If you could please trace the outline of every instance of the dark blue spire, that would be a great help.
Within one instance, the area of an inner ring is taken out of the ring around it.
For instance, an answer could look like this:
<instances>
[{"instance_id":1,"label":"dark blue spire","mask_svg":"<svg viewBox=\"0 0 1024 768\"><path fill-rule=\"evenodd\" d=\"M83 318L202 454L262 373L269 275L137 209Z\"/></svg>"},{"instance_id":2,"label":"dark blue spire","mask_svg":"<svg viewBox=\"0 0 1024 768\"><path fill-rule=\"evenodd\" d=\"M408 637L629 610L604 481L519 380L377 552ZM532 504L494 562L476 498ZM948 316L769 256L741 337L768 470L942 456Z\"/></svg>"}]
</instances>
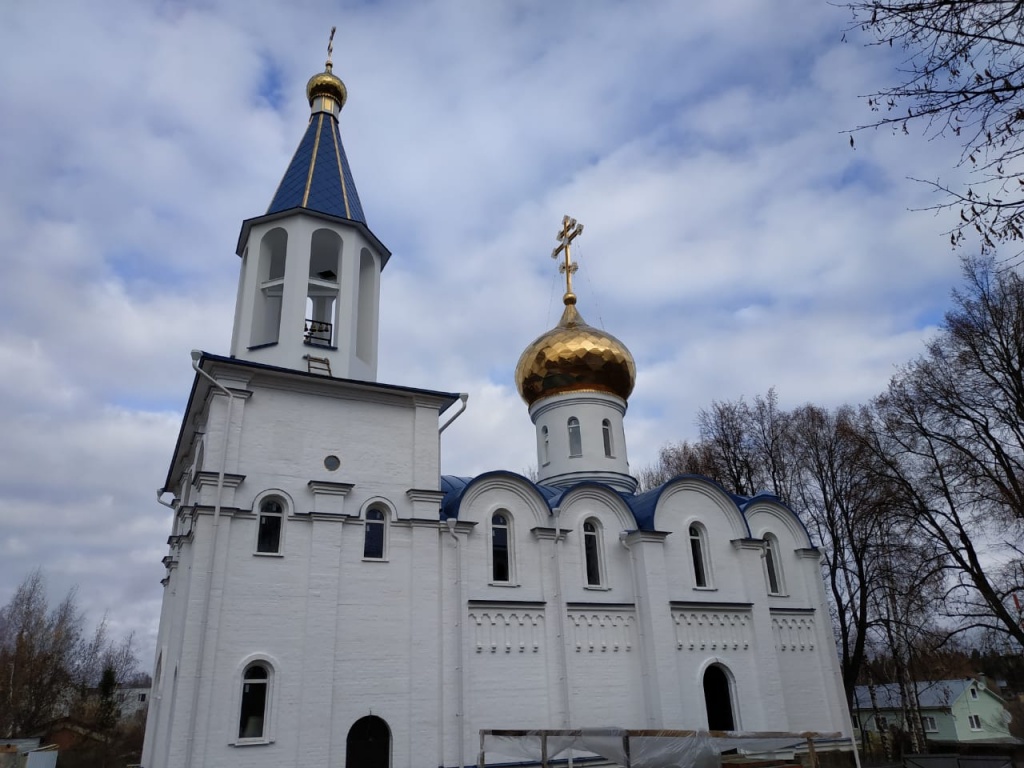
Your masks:
<instances>
[{"instance_id":1,"label":"dark blue spire","mask_svg":"<svg viewBox=\"0 0 1024 768\"><path fill-rule=\"evenodd\" d=\"M337 122L332 111L314 109L307 129L281 181L267 212L271 214L295 208L302 208L366 224L365 218L342 142Z\"/></svg>"}]
</instances>

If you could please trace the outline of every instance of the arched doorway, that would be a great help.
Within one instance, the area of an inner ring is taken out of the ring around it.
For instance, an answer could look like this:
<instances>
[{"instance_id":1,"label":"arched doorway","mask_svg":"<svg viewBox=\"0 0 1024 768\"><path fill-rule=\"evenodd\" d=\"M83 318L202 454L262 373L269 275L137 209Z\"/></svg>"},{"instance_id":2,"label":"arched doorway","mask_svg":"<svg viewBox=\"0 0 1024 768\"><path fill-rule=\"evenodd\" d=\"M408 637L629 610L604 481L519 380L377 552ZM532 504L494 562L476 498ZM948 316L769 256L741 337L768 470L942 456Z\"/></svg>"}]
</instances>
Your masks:
<instances>
[{"instance_id":1,"label":"arched doorway","mask_svg":"<svg viewBox=\"0 0 1024 768\"><path fill-rule=\"evenodd\" d=\"M717 664L711 664L704 673L703 684L709 730L731 731L736 729L732 708L732 701L729 678L724 668Z\"/></svg>"},{"instance_id":2,"label":"arched doorway","mask_svg":"<svg viewBox=\"0 0 1024 768\"><path fill-rule=\"evenodd\" d=\"M390 729L383 719L370 715L357 720L351 727L347 737L346 750L346 768L390 768L390 754L391 750Z\"/></svg>"}]
</instances>

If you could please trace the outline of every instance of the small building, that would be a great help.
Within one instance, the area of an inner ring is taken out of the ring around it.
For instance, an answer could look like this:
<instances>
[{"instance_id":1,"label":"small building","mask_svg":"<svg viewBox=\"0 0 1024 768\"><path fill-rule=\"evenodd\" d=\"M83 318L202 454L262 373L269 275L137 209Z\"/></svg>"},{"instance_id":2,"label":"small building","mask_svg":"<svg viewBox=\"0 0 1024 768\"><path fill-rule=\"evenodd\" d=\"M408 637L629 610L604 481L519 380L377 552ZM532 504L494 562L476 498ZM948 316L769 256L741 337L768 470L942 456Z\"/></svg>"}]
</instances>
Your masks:
<instances>
[{"instance_id":1,"label":"small building","mask_svg":"<svg viewBox=\"0 0 1024 768\"><path fill-rule=\"evenodd\" d=\"M920 713L923 736L930 742L957 743L1003 740L1012 743L1009 727L1010 717L1003 699L983 682L971 678L918 682L916 686L916 702L903 703L898 684L874 685L874 701L869 686L856 687L853 714L854 728L864 734L887 732L908 732L906 713L917 709Z\"/></svg>"}]
</instances>

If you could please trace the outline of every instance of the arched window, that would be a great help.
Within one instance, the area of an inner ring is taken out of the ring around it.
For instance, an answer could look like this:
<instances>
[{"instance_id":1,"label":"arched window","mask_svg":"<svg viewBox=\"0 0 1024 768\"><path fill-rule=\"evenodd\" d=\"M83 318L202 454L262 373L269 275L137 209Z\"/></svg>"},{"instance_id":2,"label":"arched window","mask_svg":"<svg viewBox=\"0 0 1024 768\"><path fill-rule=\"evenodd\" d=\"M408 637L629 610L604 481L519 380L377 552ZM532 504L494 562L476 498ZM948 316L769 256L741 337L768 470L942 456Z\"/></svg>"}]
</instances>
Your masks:
<instances>
[{"instance_id":1,"label":"arched window","mask_svg":"<svg viewBox=\"0 0 1024 768\"><path fill-rule=\"evenodd\" d=\"M541 430L541 459L542 465L546 465L550 462L549 441L549 431L547 426L543 426Z\"/></svg>"},{"instance_id":2,"label":"arched window","mask_svg":"<svg viewBox=\"0 0 1024 768\"><path fill-rule=\"evenodd\" d=\"M771 534L765 534L764 539L765 544L764 559L769 593L775 595L784 594L784 586L782 577L781 564L779 556L779 546L777 538Z\"/></svg>"},{"instance_id":3,"label":"arched window","mask_svg":"<svg viewBox=\"0 0 1024 768\"><path fill-rule=\"evenodd\" d=\"M370 715L361 718L352 725L348 734L346 744L346 766L357 766L361 768L389 768L391 761L391 737L390 730L386 722L377 716Z\"/></svg>"},{"instance_id":4,"label":"arched window","mask_svg":"<svg viewBox=\"0 0 1024 768\"><path fill-rule=\"evenodd\" d=\"M605 456L611 458L614 456L613 450L612 433L612 427L610 422L607 418L602 421L602 431Z\"/></svg>"},{"instance_id":5,"label":"arched window","mask_svg":"<svg viewBox=\"0 0 1024 768\"><path fill-rule=\"evenodd\" d=\"M582 456L582 441L580 423L577 417L569 417L567 424L569 443L569 457L578 457Z\"/></svg>"},{"instance_id":6,"label":"arched window","mask_svg":"<svg viewBox=\"0 0 1024 768\"><path fill-rule=\"evenodd\" d=\"M498 511L491 517L491 557L492 583L511 583L513 579L513 557L511 531L511 518L505 511Z\"/></svg>"},{"instance_id":7,"label":"arched window","mask_svg":"<svg viewBox=\"0 0 1024 768\"><path fill-rule=\"evenodd\" d=\"M284 508L280 500L273 498L269 498L262 501L258 518L258 528L256 552L262 554L281 554L281 544Z\"/></svg>"},{"instance_id":8,"label":"arched window","mask_svg":"<svg viewBox=\"0 0 1024 768\"><path fill-rule=\"evenodd\" d=\"M693 523L688 530L694 575L695 586L701 588L710 586L710 574L705 537L705 533L703 527Z\"/></svg>"},{"instance_id":9,"label":"arched window","mask_svg":"<svg viewBox=\"0 0 1024 768\"><path fill-rule=\"evenodd\" d=\"M258 740L266 738L271 675L268 665L264 662L258 662L248 665L243 673L238 738Z\"/></svg>"},{"instance_id":10,"label":"arched window","mask_svg":"<svg viewBox=\"0 0 1024 768\"><path fill-rule=\"evenodd\" d=\"M386 512L376 507L366 510L364 525L364 550L363 559L383 560L386 556L387 522Z\"/></svg>"},{"instance_id":11,"label":"arched window","mask_svg":"<svg viewBox=\"0 0 1024 768\"><path fill-rule=\"evenodd\" d=\"M712 664L706 670L703 677L703 686L709 730L728 731L735 731L735 721L732 708L732 695L729 677L724 668L718 664Z\"/></svg>"},{"instance_id":12,"label":"arched window","mask_svg":"<svg viewBox=\"0 0 1024 768\"><path fill-rule=\"evenodd\" d=\"M591 518L583 523L583 540L587 586L602 586L604 582L603 575L603 550L600 525Z\"/></svg>"}]
</instances>

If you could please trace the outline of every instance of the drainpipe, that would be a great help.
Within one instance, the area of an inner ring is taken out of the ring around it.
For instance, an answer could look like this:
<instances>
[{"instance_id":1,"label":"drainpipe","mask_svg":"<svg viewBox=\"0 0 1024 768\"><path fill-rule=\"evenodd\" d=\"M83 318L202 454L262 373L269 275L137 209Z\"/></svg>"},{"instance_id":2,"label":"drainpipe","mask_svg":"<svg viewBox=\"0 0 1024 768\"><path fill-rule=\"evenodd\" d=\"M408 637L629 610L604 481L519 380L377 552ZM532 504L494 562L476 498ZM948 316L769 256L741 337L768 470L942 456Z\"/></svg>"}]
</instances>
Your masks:
<instances>
[{"instance_id":1,"label":"drainpipe","mask_svg":"<svg viewBox=\"0 0 1024 768\"><path fill-rule=\"evenodd\" d=\"M455 626L456 630L456 640L457 664L455 669L457 693L456 713L455 714L457 723L459 768L463 768L465 764L465 733L464 700L464 654L463 625L462 619L464 610L463 599L461 554L460 542L456 532L457 518L447 518L446 523L451 537L455 546L456 578L456 595L457 609Z\"/></svg>"},{"instance_id":2,"label":"drainpipe","mask_svg":"<svg viewBox=\"0 0 1024 768\"><path fill-rule=\"evenodd\" d=\"M647 607L646 602L640 594L635 555L631 548L629 531L622 531L619 535L619 542L630 554L630 568L636 614L636 622L639 651L641 666L641 682L644 693L645 715L649 729L657 726L651 712L652 694L649 678L649 666L644 625L645 616L641 615L641 607L646 611Z\"/></svg>"},{"instance_id":3,"label":"drainpipe","mask_svg":"<svg viewBox=\"0 0 1024 768\"><path fill-rule=\"evenodd\" d=\"M206 379L214 387L228 397L220 465L218 476L215 499L210 552L207 570L207 587L204 595L202 617L200 630L198 656L188 734L188 745L186 751L186 766L192 766L195 748L195 731L198 713L199 695L205 657L205 648L209 619L210 600L215 566L220 517L230 431L232 422L232 408L235 395L228 389L201 368L199 364L203 353L197 349L191 350L192 366L196 373Z\"/></svg>"},{"instance_id":4,"label":"drainpipe","mask_svg":"<svg viewBox=\"0 0 1024 768\"><path fill-rule=\"evenodd\" d=\"M461 402L461 406L459 410L446 421L439 429L439 434L443 433L466 409L469 395L468 393L460 393L459 398Z\"/></svg>"},{"instance_id":5,"label":"drainpipe","mask_svg":"<svg viewBox=\"0 0 1024 768\"><path fill-rule=\"evenodd\" d=\"M558 627L560 638L562 670L562 692L565 708L564 721L564 728L571 729L571 711L567 640L566 635L566 617L567 607L564 600L559 552L559 547L562 536L560 525L560 508L555 508L553 512L555 527L554 554L556 598L555 602L559 618Z\"/></svg>"}]
</instances>

